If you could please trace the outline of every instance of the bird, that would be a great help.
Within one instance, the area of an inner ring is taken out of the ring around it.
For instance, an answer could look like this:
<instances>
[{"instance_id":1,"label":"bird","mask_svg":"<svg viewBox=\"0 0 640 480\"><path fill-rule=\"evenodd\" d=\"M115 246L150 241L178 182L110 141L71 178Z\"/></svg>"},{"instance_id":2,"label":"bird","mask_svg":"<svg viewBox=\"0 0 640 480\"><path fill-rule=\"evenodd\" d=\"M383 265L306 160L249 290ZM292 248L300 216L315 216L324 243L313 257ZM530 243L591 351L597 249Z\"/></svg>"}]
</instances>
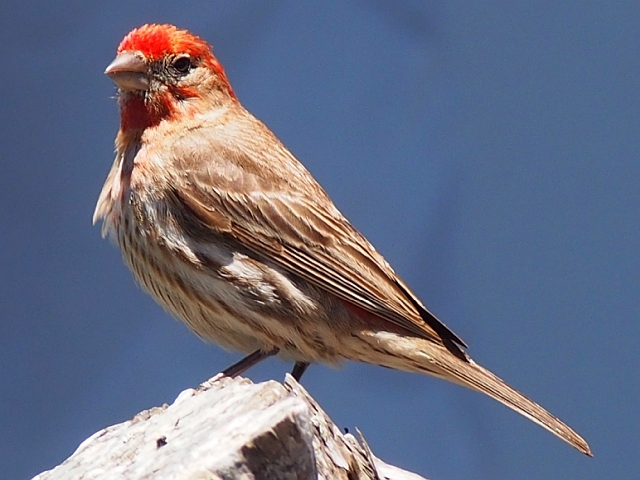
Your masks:
<instances>
[{"instance_id":1,"label":"bird","mask_svg":"<svg viewBox=\"0 0 640 480\"><path fill-rule=\"evenodd\" d=\"M97 201L92 223L102 222L102 235L110 237L121 249L123 259L137 281L167 312L181 321L201 339L247 355L219 375L236 376L267 357L274 356L295 363L291 374L299 381L311 362L336 366L348 360L430 375L481 392L528 418L588 456L593 456L587 442L567 425L476 362L466 353L466 343L429 311L377 250L342 214L319 183L267 127L242 106L210 44L193 33L169 24L146 24L129 32L119 44L116 56L104 72L116 85L121 124L115 142L115 159Z\"/></svg>"}]
</instances>

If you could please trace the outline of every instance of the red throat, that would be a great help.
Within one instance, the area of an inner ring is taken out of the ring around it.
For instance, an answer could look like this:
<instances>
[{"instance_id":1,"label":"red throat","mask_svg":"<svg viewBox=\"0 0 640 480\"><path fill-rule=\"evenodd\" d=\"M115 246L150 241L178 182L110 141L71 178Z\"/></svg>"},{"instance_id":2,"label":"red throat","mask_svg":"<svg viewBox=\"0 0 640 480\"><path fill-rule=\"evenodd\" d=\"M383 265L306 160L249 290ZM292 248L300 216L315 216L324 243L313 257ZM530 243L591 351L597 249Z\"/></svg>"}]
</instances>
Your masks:
<instances>
[{"instance_id":1,"label":"red throat","mask_svg":"<svg viewBox=\"0 0 640 480\"><path fill-rule=\"evenodd\" d=\"M124 95L120 102L121 116L121 129L125 131L141 130L158 125L162 120L170 117L174 113L175 109L169 98L159 99L159 101L152 102L144 99L141 95L128 93Z\"/></svg>"}]
</instances>

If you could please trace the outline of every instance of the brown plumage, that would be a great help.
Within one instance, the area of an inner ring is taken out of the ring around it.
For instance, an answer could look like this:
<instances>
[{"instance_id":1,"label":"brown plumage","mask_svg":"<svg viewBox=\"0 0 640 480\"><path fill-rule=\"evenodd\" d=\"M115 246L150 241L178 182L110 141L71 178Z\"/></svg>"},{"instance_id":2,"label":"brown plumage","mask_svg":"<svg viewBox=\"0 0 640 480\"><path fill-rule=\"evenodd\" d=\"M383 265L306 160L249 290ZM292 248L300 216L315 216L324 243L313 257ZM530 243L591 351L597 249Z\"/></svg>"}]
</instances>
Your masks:
<instances>
[{"instance_id":1,"label":"brown plumage","mask_svg":"<svg viewBox=\"0 0 640 480\"><path fill-rule=\"evenodd\" d=\"M146 25L127 34L118 50L118 55L105 72L118 84L121 125L116 141L116 158L98 201L93 222L103 219L103 233L112 235L138 282L167 310L202 338L251 355L225 372L235 374L273 353L297 363L293 373L299 378L309 363L320 362L334 365L348 359L436 376L487 394L554 433L585 454L591 454L587 443L566 425L469 358L462 340L426 309L372 245L346 220L311 175L264 125L241 106L208 44L190 33L167 25Z\"/></svg>"}]
</instances>

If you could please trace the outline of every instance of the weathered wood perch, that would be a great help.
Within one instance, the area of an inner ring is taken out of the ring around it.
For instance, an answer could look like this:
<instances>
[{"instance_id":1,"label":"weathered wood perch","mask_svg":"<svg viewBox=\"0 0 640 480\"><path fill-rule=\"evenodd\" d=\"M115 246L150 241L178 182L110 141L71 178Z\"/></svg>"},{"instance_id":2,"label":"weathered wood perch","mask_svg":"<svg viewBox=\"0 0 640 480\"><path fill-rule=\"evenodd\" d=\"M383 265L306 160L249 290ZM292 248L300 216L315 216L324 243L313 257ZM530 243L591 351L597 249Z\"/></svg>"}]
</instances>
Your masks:
<instances>
[{"instance_id":1,"label":"weathered wood perch","mask_svg":"<svg viewBox=\"0 0 640 480\"><path fill-rule=\"evenodd\" d=\"M310 479L343 480L425 480L419 476L386 464L374 457L361 435L359 443L351 434L343 434L305 390L288 374L283 385L273 380L255 385L249 380L241 378L205 382L197 390L189 389L181 393L172 405L153 408L142 412L129 421L103 429L85 440L71 457L52 470L37 475L34 480L170 479L253 480L305 480Z\"/></svg>"}]
</instances>

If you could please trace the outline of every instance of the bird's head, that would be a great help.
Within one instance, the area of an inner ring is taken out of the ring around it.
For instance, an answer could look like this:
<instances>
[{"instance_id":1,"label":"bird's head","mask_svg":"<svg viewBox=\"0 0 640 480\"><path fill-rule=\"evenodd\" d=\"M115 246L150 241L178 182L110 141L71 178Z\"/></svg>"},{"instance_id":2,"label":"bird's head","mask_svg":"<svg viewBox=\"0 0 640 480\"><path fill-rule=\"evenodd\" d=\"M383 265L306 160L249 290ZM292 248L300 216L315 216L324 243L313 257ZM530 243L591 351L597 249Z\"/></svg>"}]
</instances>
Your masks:
<instances>
[{"instance_id":1,"label":"bird's head","mask_svg":"<svg viewBox=\"0 0 640 480\"><path fill-rule=\"evenodd\" d=\"M212 52L211 46L207 42L185 30L169 25L148 24L133 30L125 36L118 48L116 57L104 72L118 85L122 126L122 130L141 130L180 113L194 113L220 105L227 101L235 101L235 95L228 81L224 70Z\"/></svg>"}]
</instances>

